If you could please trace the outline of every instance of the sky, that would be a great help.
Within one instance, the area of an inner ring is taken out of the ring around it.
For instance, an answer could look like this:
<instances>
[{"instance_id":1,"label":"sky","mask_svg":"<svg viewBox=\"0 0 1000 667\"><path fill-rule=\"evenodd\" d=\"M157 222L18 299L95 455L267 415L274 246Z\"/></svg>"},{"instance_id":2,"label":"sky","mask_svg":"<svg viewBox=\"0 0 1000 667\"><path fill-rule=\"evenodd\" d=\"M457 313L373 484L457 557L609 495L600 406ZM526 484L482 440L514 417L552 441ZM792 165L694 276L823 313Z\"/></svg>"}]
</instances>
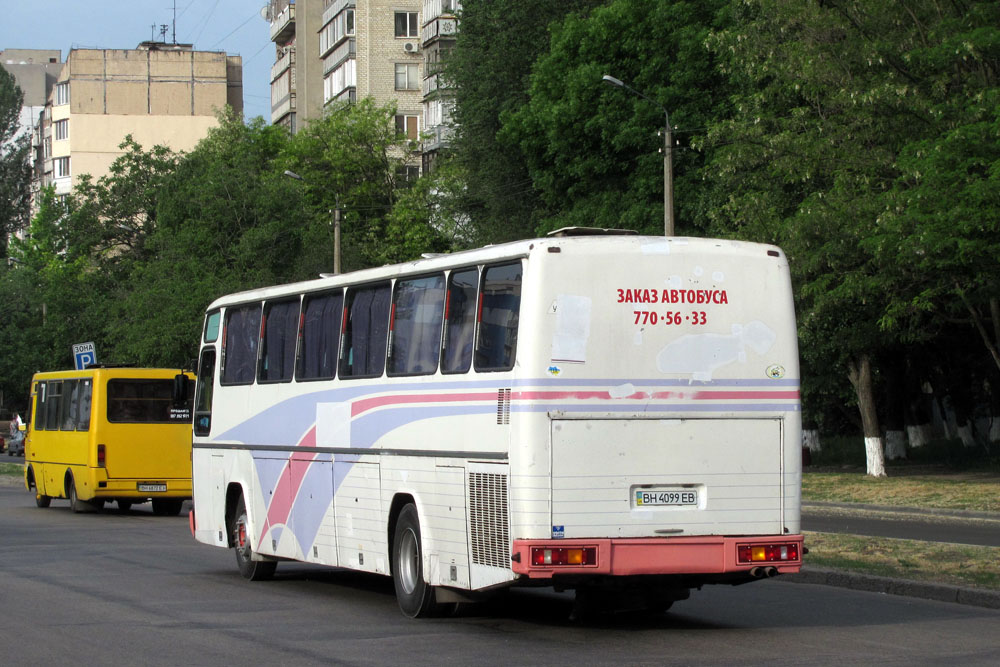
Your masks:
<instances>
[{"instance_id":1,"label":"sky","mask_svg":"<svg viewBox=\"0 0 1000 667\"><path fill-rule=\"evenodd\" d=\"M140 42L160 39L160 25L167 25L166 41L173 41L173 11L175 0L0 0L0 49L60 49L64 62L71 48L134 49ZM259 15L267 0L176 0L176 42L194 44L196 50L219 51L242 56L244 111L246 117L262 116L270 123L270 69L274 59L274 48L269 39L269 24Z\"/></svg>"}]
</instances>

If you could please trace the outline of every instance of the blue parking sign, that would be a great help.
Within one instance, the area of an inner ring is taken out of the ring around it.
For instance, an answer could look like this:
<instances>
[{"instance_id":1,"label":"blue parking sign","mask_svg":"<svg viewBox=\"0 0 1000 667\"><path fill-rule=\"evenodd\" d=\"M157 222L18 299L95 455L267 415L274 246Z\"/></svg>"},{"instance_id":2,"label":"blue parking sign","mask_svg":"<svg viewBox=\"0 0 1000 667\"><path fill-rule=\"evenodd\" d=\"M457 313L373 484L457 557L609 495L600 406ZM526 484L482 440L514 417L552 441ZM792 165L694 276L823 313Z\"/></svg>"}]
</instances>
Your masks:
<instances>
[{"instance_id":1,"label":"blue parking sign","mask_svg":"<svg viewBox=\"0 0 1000 667\"><path fill-rule=\"evenodd\" d=\"M86 342L88 343L75 344L72 346L75 368L77 370L83 370L89 366L97 363L96 348L94 342Z\"/></svg>"}]
</instances>

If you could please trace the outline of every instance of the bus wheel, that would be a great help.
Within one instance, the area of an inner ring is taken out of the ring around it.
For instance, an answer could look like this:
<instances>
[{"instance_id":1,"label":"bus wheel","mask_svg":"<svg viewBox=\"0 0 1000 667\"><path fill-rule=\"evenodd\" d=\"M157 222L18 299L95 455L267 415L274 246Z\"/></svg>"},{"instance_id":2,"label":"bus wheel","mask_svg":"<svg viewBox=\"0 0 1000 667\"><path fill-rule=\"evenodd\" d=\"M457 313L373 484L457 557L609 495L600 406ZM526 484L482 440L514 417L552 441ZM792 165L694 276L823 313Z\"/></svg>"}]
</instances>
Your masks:
<instances>
[{"instance_id":1,"label":"bus wheel","mask_svg":"<svg viewBox=\"0 0 1000 667\"><path fill-rule=\"evenodd\" d=\"M253 560L254 553L250 543L247 514L244 501L241 496L236 512L236 517L233 526L233 542L235 549L237 563L242 576L251 581L257 581L269 579L273 576L277 565L277 561L265 561Z\"/></svg>"},{"instance_id":2,"label":"bus wheel","mask_svg":"<svg viewBox=\"0 0 1000 667\"><path fill-rule=\"evenodd\" d=\"M182 499L152 499L152 510L155 515L162 516L175 516L179 514L183 503Z\"/></svg>"},{"instance_id":3,"label":"bus wheel","mask_svg":"<svg viewBox=\"0 0 1000 667\"><path fill-rule=\"evenodd\" d=\"M128 512L133 504L131 501L118 499L116 502L117 506L119 512L124 513Z\"/></svg>"},{"instance_id":4,"label":"bus wheel","mask_svg":"<svg viewBox=\"0 0 1000 667\"><path fill-rule=\"evenodd\" d=\"M407 504L400 513L396 525L393 543L392 572L396 596L400 609L405 616L413 618L435 615L441 611L441 606L436 603L434 589L424 581L423 576L421 540L417 510L413 504Z\"/></svg>"},{"instance_id":5,"label":"bus wheel","mask_svg":"<svg viewBox=\"0 0 1000 667\"><path fill-rule=\"evenodd\" d=\"M40 508L44 508L49 507L52 499L51 496L46 495L36 492L36 499L35 497L36 506Z\"/></svg>"},{"instance_id":6,"label":"bus wheel","mask_svg":"<svg viewBox=\"0 0 1000 667\"><path fill-rule=\"evenodd\" d=\"M74 513L96 512L104 502L98 504L81 500L78 497L75 485L75 481L71 478L68 485L69 486L68 493L71 508Z\"/></svg>"}]
</instances>

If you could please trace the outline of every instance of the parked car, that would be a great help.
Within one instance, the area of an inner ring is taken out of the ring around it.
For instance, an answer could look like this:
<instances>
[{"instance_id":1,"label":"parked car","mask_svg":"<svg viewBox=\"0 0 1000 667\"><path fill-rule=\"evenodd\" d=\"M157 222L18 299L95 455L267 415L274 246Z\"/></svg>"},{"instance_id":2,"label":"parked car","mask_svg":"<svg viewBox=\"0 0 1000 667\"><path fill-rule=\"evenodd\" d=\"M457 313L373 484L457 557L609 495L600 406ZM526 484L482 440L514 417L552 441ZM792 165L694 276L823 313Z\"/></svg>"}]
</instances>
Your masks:
<instances>
[{"instance_id":1,"label":"parked car","mask_svg":"<svg viewBox=\"0 0 1000 667\"><path fill-rule=\"evenodd\" d=\"M23 431L17 431L17 433L9 439L7 441L7 452L8 456L24 456L24 442L25 436Z\"/></svg>"}]
</instances>

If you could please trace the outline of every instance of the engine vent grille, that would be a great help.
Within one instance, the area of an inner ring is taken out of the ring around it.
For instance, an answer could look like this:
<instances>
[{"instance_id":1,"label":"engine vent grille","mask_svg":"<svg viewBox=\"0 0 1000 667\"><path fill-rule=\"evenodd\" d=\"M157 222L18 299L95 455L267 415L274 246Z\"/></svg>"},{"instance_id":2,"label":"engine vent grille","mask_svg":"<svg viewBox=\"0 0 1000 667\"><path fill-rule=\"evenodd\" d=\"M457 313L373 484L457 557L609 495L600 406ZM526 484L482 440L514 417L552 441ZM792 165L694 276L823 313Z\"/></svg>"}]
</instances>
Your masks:
<instances>
[{"instance_id":1,"label":"engine vent grille","mask_svg":"<svg viewBox=\"0 0 1000 667\"><path fill-rule=\"evenodd\" d=\"M510 566L510 549L507 496L507 476L503 474L469 472L469 486L470 528L472 559L474 564L506 568Z\"/></svg>"},{"instance_id":2,"label":"engine vent grille","mask_svg":"<svg viewBox=\"0 0 1000 667\"><path fill-rule=\"evenodd\" d=\"M510 424L510 411L511 389L498 389L497 420L497 424Z\"/></svg>"}]
</instances>

